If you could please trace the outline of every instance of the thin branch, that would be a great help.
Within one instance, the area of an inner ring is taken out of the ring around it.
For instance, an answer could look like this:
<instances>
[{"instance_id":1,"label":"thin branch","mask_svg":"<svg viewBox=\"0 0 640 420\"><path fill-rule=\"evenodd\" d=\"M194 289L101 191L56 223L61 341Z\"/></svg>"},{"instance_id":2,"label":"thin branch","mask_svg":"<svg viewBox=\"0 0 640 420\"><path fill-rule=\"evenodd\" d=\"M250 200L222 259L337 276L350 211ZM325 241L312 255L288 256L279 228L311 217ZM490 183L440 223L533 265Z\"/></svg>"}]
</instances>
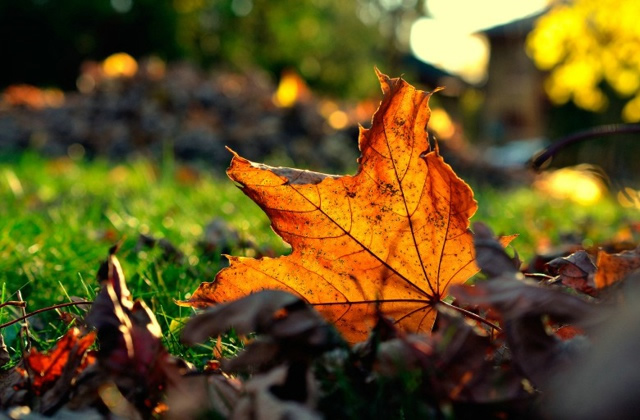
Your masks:
<instances>
[{"instance_id":1,"label":"thin branch","mask_svg":"<svg viewBox=\"0 0 640 420\"><path fill-rule=\"evenodd\" d=\"M555 278L556 277L548 275L541 273L523 273L524 276L528 278L533 278L533 279L541 281L546 280L551 280Z\"/></svg>"},{"instance_id":2,"label":"thin branch","mask_svg":"<svg viewBox=\"0 0 640 420\"><path fill-rule=\"evenodd\" d=\"M67 302L36 310L23 316L3 324L0 324L0 330L4 328L24 320L28 318L43 312L59 309L64 307L84 305L90 305L94 302L90 301L78 301L76 302Z\"/></svg>"},{"instance_id":3,"label":"thin branch","mask_svg":"<svg viewBox=\"0 0 640 420\"><path fill-rule=\"evenodd\" d=\"M26 302L24 301L7 301L0 304L0 308L7 306L22 307L22 308L26 307Z\"/></svg>"},{"instance_id":4,"label":"thin branch","mask_svg":"<svg viewBox=\"0 0 640 420\"><path fill-rule=\"evenodd\" d=\"M625 134L640 134L640 124L613 124L598 126L574 133L561 139L533 157L530 161L530 165L534 170L539 170L543 164L557 154L561 150L572 144L598 137Z\"/></svg>"},{"instance_id":5,"label":"thin branch","mask_svg":"<svg viewBox=\"0 0 640 420\"><path fill-rule=\"evenodd\" d=\"M502 330L500 327L479 315L467 310L457 306L451 304L444 301L437 302L438 303L457 311L470 318L474 320L485 324L500 333Z\"/></svg>"}]
</instances>

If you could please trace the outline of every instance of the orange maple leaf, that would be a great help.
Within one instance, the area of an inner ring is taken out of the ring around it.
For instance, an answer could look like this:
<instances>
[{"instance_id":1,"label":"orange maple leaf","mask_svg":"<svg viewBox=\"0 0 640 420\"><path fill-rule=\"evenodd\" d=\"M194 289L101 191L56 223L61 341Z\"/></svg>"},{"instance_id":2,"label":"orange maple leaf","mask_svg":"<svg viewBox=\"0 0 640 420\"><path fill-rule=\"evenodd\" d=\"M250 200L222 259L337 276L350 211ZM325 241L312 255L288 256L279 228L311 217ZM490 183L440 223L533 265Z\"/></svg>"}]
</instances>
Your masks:
<instances>
[{"instance_id":1,"label":"orange maple leaf","mask_svg":"<svg viewBox=\"0 0 640 420\"><path fill-rule=\"evenodd\" d=\"M219 271L214 282L203 283L183 305L201 307L233 300L264 289L278 289L291 292L311 304L337 327L348 341L355 342L367 336L377 308L406 330L427 332L432 329L436 313L434 305L443 299L451 285L462 283L478 271L474 258L472 234L469 230L469 219L477 209L472 190L429 144L426 127L431 112L427 104L432 93L417 90L400 78L392 78L377 72L384 96L370 129L360 128L359 145L361 155L356 176L338 176L253 163L235 154L226 174L269 215L274 231L292 246L292 254L283 257L255 259L229 256L230 267Z\"/></svg>"}]
</instances>

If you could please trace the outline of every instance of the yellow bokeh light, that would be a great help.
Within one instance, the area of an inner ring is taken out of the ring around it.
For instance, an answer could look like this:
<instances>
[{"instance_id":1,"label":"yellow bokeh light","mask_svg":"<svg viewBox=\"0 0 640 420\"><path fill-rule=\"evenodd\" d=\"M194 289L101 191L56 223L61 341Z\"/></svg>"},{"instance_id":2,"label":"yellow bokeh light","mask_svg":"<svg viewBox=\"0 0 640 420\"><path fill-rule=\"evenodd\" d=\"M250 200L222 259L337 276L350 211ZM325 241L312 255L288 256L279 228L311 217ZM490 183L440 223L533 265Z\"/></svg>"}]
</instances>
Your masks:
<instances>
[{"instance_id":1,"label":"yellow bokeh light","mask_svg":"<svg viewBox=\"0 0 640 420\"><path fill-rule=\"evenodd\" d=\"M602 181L586 166L580 166L573 168L564 168L542 174L536 181L534 185L538 190L555 198L571 200L582 205L589 205L594 204L600 200L604 195L605 187Z\"/></svg>"},{"instance_id":2,"label":"yellow bokeh light","mask_svg":"<svg viewBox=\"0 0 640 420\"><path fill-rule=\"evenodd\" d=\"M635 70L621 68L617 68L612 77L606 79L614 89L622 95L627 96L632 94L637 91L640 85L640 74Z\"/></svg>"},{"instance_id":3,"label":"yellow bokeh light","mask_svg":"<svg viewBox=\"0 0 640 420\"><path fill-rule=\"evenodd\" d=\"M628 102L623 109L622 114L623 120L630 123L640 122L640 94Z\"/></svg>"},{"instance_id":4,"label":"yellow bokeh light","mask_svg":"<svg viewBox=\"0 0 640 420\"><path fill-rule=\"evenodd\" d=\"M280 82L276 91L274 94L273 101L277 106L285 108L293 106L297 102L308 97L309 93L306 84L298 74L292 71L285 71L282 75Z\"/></svg>"},{"instance_id":5,"label":"yellow bokeh light","mask_svg":"<svg viewBox=\"0 0 640 420\"><path fill-rule=\"evenodd\" d=\"M334 111L338 110L339 107L337 103L333 101L325 99L326 100L322 100L318 106L318 111L326 120Z\"/></svg>"},{"instance_id":6,"label":"yellow bokeh light","mask_svg":"<svg viewBox=\"0 0 640 420\"><path fill-rule=\"evenodd\" d=\"M345 112L340 110L337 110L331 113L327 121L331 127L337 130L343 129L347 126L349 122L349 118Z\"/></svg>"},{"instance_id":7,"label":"yellow bokeh light","mask_svg":"<svg viewBox=\"0 0 640 420\"><path fill-rule=\"evenodd\" d=\"M577 89L574 93L574 101L578 106L582 108L590 111L597 112L603 110L606 106L608 102L606 97L603 92L599 89L588 86L587 88L581 89Z\"/></svg>"},{"instance_id":8,"label":"yellow bokeh light","mask_svg":"<svg viewBox=\"0 0 640 420\"><path fill-rule=\"evenodd\" d=\"M455 127L448 113L444 109L440 108L437 108L432 110L430 119L428 125L430 129L434 132L439 139L450 139L454 135L455 131Z\"/></svg>"},{"instance_id":9,"label":"yellow bokeh light","mask_svg":"<svg viewBox=\"0 0 640 420\"><path fill-rule=\"evenodd\" d=\"M138 72L138 63L133 57L126 53L122 52L120 53L116 53L106 58L102 64L102 69L105 76L110 78L125 77L132 77Z\"/></svg>"}]
</instances>

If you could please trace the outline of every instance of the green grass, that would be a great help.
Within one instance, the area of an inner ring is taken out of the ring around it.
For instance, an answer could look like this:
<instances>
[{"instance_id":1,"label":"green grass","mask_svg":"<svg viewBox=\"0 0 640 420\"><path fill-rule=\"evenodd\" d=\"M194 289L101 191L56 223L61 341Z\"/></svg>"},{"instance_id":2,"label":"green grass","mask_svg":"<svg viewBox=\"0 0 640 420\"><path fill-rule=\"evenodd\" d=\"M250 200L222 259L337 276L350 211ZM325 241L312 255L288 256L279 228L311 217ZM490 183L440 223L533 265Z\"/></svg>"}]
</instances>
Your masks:
<instances>
[{"instance_id":1,"label":"green grass","mask_svg":"<svg viewBox=\"0 0 640 420\"><path fill-rule=\"evenodd\" d=\"M198 245L206 225L218 216L240 231L241 238L253 241L263 248L278 253L286 252L284 247L270 229L267 217L221 173L216 176L205 171L198 172L198 179L193 179L191 171L167 163L160 168L142 159L117 165L101 161L89 163L63 159L47 161L30 153L14 158L6 157L0 161L0 280L3 287L2 300L15 300L18 289L27 302L29 311L67 301L73 296L92 299L99 288L95 278L100 262L106 258L109 247L122 240L121 250L118 254L133 295L144 299L156 314L170 341L177 322L191 315L192 310L176 306L173 299L184 299L203 281L211 281L215 273L226 264L218 252L207 252ZM138 242L141 233L170 241L185 255L178 261L164 258L162 249L141 246ZM62 331L55 314L31 320L43 340L54 340ZM13 308L3 308L0 312L0 322L5 322L20 314ZM14 345L17 327L3 330L8 345ZM241 249L233 245L229 251L237 255L252 254L254 249Z\"/></svg>"},{"instance_id":2,"label":"green grass","mask_svg":"<svg viewBox=\"0 0 640 420\"><path fill-rule=\"evenodd\" d=\"M631 227L640 221L640 210L623 208L608 194L595 204L585 205L566 200L551 197L530 187L522 187L505 191L483 188L475 189L475 197L478 202L479 208L472 221L481 221L487 224L499 235L519 234L511 244L524 262L529 261L535 254L568 242L578 243L586 248L597 247L605 243L625 240L640 241L640 235Z\"/></svg>"},{"instance_id":3,"label":"green grass","mask_svg":"<svg viewBox=\"0 0 640 420\"><path fill-rule=\"evenodd\" d=\"M215 217L220 217L239 230L242 238L254 241L258 247L279 254L287 250L269 228L269 222L257 206L247 198L221 173L214 174L201 170L197 175L169 160L157 166L142 158L118 165L99 160L90 163L68 159L47 160L28 153L20 156L0 157L0 281L3 301L15 298L19 290L28 304L28 311L67 301L73 296L92 299L99 288L94 278L99 265L115 242L122 241L119 257L133 295L144 299L157 315L169 349L188 357L195 356L177 345L176 329L193 311L174 305L174 299L184 299L203 281L211 281L215 273L226 264L218 252L207 252L198 245L206 225ZM638 220L638 211L624 210L611 200L604 200L596 206L582 206L565 201L553 200L528 188L503 191L476 189L476 195L480 208L473 221L484 221L500 234L520 233L513 245L525 260L533 255L539 242L560 243L562 232L577 232L583 235L585 245L611 239L632 220ZM31 320L36 342L45 348L67 328L58 321L54 312ZM144 248L137 243L141 233L170 241L185 255L178 260L166 259L160 247ZM2 331L8 345L15 350L18 346L16 326ZM0 324L20 315L15 308L0 308ZM232 244L230 252L236 255L252 255L256 250Z\"/></svg>"}]
</instances>

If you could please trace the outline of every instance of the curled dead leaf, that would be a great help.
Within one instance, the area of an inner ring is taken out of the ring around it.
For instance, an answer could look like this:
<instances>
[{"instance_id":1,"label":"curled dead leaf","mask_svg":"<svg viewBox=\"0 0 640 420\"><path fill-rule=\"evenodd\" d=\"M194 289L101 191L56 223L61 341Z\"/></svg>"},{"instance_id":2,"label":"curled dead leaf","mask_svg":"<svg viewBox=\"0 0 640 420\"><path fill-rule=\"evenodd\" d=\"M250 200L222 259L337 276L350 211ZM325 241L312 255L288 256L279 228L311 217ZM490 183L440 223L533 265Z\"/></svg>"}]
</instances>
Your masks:
<instances>
[{"instance_id":1,"label":"curled dead leaf","mask_svg":"<svg viewBox=\"0 0 640 420\"><path fill-rule=\"evenodd\" d=\"M595 289L594 274L596 271L596 267L586 251L580 250L566 257L560 257L552 260L545 265L545 269L559 280L564 285L588 294L593 294Z\"/></svg>"},{"instance_id":2,"label":"curled dead leaf","mask_svg":"<svg viewBox=\"0 0 640 420\"><path fill-rule=\"evenodd\" d=\"M100 369L99 378L92 383L92 388L99 388L103 385L113 383L128 402L138 410L143 417L148 416L158 406L168 379L174 371L180 368L180 363L170 355L162 345L162 332L154 314L142 300L133 301L121 267L116 255L117 246L109 250L109 256L99 269L98 276L102 286L86 318L86 324L96 328L99 345L98 364Z\"/></svg>"},{"instance_id":3,"label":"curled dead leaf","mask_svg":"<svg viewBox=\"0 0 640 420\"><path fill-rule=\"evenodd\" d=\"M240 335L255 331L258 335L236 358L223 362L223 368L229 370L240 370L269 367L284 361L309 361L318 354L341 344L341 340L330 325L312 308L299 298L288 293L275 290L266 290L235 301L213 307L190 320L182 331L182 341L190 345L204 342L209 337L213 338L233 328Z\"/></svg>"},{"instance_id":4,"label":"curled dead leaf","mask_svg":"<svg viewBox=\"0 0 640 420\"><path fill-rule=\"evenodd\" d=\"M517 256L511 257L506 253L504 249L518 235L503 236L497 239L492 231L486 224L479 222L473 224L474 235L473 240L476 256L476 263L482 272L491 278L504 274L517 273L521 263Z\"/></svg>"}]
</instances>

